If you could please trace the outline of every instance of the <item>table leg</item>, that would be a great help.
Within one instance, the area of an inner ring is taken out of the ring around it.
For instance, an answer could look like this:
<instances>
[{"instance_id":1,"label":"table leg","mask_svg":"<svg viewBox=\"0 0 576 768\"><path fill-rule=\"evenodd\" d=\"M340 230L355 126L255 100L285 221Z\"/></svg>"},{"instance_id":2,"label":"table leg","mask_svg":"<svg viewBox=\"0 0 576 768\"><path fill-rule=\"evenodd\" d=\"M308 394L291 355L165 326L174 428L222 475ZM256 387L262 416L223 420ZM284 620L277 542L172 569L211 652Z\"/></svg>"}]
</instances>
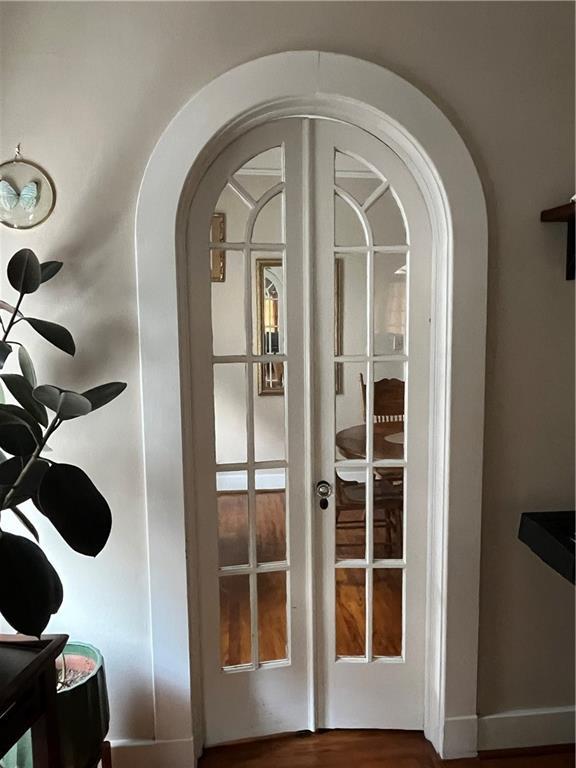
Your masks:
<instances>
[{"instance_id":1,"label":"table leg","mask_svg":"<svg viewBox=\"0 0 576 768\"><path fill-rule=\"evenodd\" d=\"M56 671L55 666L50 666L41 676L37 683L39 697L42 703L43 715L32 725L32 743L34 768L62 768L58 719L56 705Z\"/></svg>"}]
</instances>

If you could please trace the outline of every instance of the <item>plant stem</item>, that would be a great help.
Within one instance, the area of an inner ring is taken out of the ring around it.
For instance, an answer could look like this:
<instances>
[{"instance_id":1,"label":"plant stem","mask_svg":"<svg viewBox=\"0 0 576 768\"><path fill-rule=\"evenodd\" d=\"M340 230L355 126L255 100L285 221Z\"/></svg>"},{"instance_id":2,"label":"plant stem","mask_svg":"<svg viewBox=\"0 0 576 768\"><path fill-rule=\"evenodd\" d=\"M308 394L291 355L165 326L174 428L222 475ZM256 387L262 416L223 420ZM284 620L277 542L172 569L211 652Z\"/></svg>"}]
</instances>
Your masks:
<instances>
[{"instance_id":1,"label":"plant stem","mask_svg":"<svg viewBox=\"0 0 576 768\"><path fill-rule=\"evenodd\" d=\"M3 336L2 341L6 342L8 334L13 326L15 321L21 304L24 297L24 293L20 293L20 295L17 302L13 313L8 324L7 328L6 328Z\"/></svg>"},{"instance_id":2,"label":"plant stem","mask_svg":"<svg viewBox=\"0 0 576 768\"><path fill-rule=\"evenodd\" d=\"M60 425L62 423L56 415L48 427L44 435L42 440L28 460L26 464L21 471L15 483L8 493L3 502L3 507L8 507L19 485L26 476L30 468L39 457L49 438Z\"/></svg>"}]
</instances>

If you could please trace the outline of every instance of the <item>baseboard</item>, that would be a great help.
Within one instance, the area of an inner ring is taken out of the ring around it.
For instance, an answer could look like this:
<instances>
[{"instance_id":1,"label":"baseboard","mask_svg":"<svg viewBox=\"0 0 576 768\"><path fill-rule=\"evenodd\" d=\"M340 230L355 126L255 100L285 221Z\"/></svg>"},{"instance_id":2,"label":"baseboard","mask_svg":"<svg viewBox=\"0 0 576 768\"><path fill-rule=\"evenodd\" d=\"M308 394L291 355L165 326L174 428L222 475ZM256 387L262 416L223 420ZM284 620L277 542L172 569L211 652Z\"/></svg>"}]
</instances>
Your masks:
<instances>
[{"instance_id":1,"label":"baseboard","mask_svg":"<svg viewBox=\"0 0 576 768\"><path fill-rule=\"evenodd\" d=\"M476 715L469 715L467 716L451 717L446 719L444 725L444 733L442 741L442 747L440 755L443 759L450 759L475 757L477 753L478 733L478 719Z\"/></svg>"},{"instance_id":2,"label":"baseboard","mask_svg":"<svg viewBox=\"0 0 576 768\"><path fill-rule=\"evenodd\" d=\"M192 739L183 739L181 740L159 741L152 740L148 741L124 740L112 741L112 762L113 768L195 768L196 764Z\"/></svg>"},{"instance_id":3,"label":"baseboard","mask_svg":"<svg viewBox=\"0 0 576 768\"><path fill-rule=\"evenodd\" d=\"M575 718L576 712L574 706L518 710L513 710L480 717L478 725L478 749L483 751L575 743Z\"/></svg>"}]
</instances>

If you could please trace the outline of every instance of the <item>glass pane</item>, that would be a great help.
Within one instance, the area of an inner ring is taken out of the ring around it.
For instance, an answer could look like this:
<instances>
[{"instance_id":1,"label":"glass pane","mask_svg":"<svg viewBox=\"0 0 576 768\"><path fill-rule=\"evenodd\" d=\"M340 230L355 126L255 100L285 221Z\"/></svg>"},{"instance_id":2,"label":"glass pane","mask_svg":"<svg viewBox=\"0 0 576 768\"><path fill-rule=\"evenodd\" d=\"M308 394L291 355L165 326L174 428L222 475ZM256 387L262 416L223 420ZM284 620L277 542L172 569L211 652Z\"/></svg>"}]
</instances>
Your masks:
<instances>
[{"instance_id":1,"label":"glass pane","mask_svg":"<svg viewBox=\"0 0 576 768\"><path fill-rule=\"evenodd\" d=\"M266 151L249 160L240 170L235 173L234 178L252 197L256 201L269 189L282 181L282 147L277 147Z\"/></svg>"},{"instance_id":2,"label":"glass pane","mask_svg":"<svg viewBox=\"0 0 576 768\"><path fill-rule=\"evenodd\" d=\"M217 473L218 542L219 556L219 567L241 565L248 565L249 559L247 473L240 470L239 472L223 472Z\"/></svg>"},{"instance_id":3,"label":"glass pane","mask_svg":"<svg viewBox=\"0 0 576 768\"><path fill-rule=\"evenodd\" d=\"M403 573L401 569L374 568L373 573L373 656L402 656L402 587Z\"/></svg>"},{"instance_id":4,"label":"glass pane","mask_svg":"<svg viewBox=\"0 0 576 768\"><path fill-rule=\"evenodd\" d=\"M356 158L339 152L335 152L335 185L351 194L357 201L361 205L363 205L368 196L378 188L382 182L380 178L364 163Z\"/></svg>"},{"instance_id":5,"label":"glass pane","mask_svg":"<svg viewBox=\"0 0 576 768\"><path fill-rule=\"evenodd\" d=\"M362 468L352 469L338 469L335 474L335 498L336 504L335 535L336 560L351 559L364 559L366 554L366 469Z\"/></svg>"},{"instance_id":6,"label":"glass pane","mask_svg":"<svg viewBox=\"0 0 576 768\"><path fill-rule=\"evenodd\" d=\"M407 237L403 217L399 206L390 188L389 188L368 208L367 215L372 231L375 245L402 245L407 243Z\"/></svg>"},{"instance_id":7,"label":"glass pane","mask_svg":"<svg viewBox=\"0 0 576 768\"><path fill-rule=\"evenodd\" d=\"M215 426L216 462L220 464L225 463L239 463L247 461L246 400L246 366L242 363L224 363L214 365L214 392Z\"/></svg>"},{"instance_id":8,"label":"glass pane","mask_svg":"<svg viewBox=\"0 0 576 768\"><path fill-rule=\"evenodd\" d=\"M349 459L366 458L366 430L365 426L364 389L367 378L366 363L361 362L357 363L345 362L336 364L335 370L336 376L340 375L342 380L341 394L335 395L336 427L335 443L337 459Z\"/></svg>"},{"instance_id":9,"label":"glass pane","mask_svg":"<svg viewBox=\"0 0 576 768\"><path fill-rule=\"evenodd\" d=\"M402 468L374 468L375 475L373 483L374 546L374 559L401 559L403 555L403 495L404 481Z\"/></svg>"},{"instance_id":10,"label":"glass pane","mask_svg":"<svg viewBox=\"0 0 576 768\"><path fill-rule=\"evenodd\" d=\"M252 235L252 242L259 243L283 243L284 239L283 210L283 194L280 193L276 195L264 205L257 215Z\"/></svg>"},{"instance_id":11,"label":"glass pane","mask_svg":"<svg viewBox=\"0 0 576 768\"><path fill-rule=\"evenodd\" d=\"M374 435L373 439L374 459L402 459L404 454L404 415L405 407L404 364L391 362L383 363L377 361L374 365L374 392L373 425Z\"/></svg>"},{"instance_id":12,"label":"glass pane","mask_svg":"<svg viewBox=\"0 0 576 768\"><path fill-rule=\"evenodd\" d=\"M256 541L257 559L259 563L283 561L286 559L286 473L283 468L276 469L257 470L255 474L256 500Z\"/></svg>"},{"instance_id":13,"label":"glass pane","mask_svg":"<svg viewBox=\"0 0 576 768\"><path fill-rule=\"evenodd\" d=\"M248 575L233 575L220 577L220 639L221 663L223 667L251 663L250 589Z\"/></svg>"},{"instance_id":14,"label":"glass pane","mask_svg":"<svg viewBox=\"0 0 576 768\"><path fill-rule=\"evenodd\" d=\"M254 405L254 437L255 461L273 461L284 460L286 456L285 434L285 422L286 418L284 389L277 388L270 391L263 388L263 378L267 371L269 365L254 364L254 389L253 393ZM286 364L279 363L283 365L282 376L286 371ZM273 369L277 364L269 364Z\"/></svg>"},{"instance_id":15,"label":"glass pane","mask_svg":"<svg viewBox=\"0 0 576 768\"><path fill-rule=\"evenodd\" d=\"M242 252L213 249L210 254L211 262L211 308L212 318L213 352L214 356L225 355L242 355L246 353L244 286L244 256Z\"/></svg>"},{"instance_id":16,"label":"glass pane","mask_svg":"<svg viewBox=\"0 0 576 768\"><path fill-rule=\"evenodd\" d=\"M283 262L282 256L278 254L265 254L256 251L253 255L253 279L254 293L253 297L254 339L254 354L264 354L268 355L284 353L285 306L285 284Z\"/></svg>"},{"instance_id":17,"label":"glass pane","mask_svg":"<svg viewBox=\"0 0 576 768\"><path fill-rule=\"evenodd\" d=\"M335 260L335 355L365 355L367 350L366 312L367 300L367 253L339 255Z\"/></svg>"},{"instance_id":18,"label":"glass pane","mask_svg":"<svg viewBox=\"0 0 576 768\"><path fill-rule=\"evenodd\" d=\"M285 375L284 363L280 361L276 362L272 361L267 363L257 364L255 376L258 376L259 395L283 395L284 385L284 373Z\"/></svg>"},{"instance_id":19,"label":"glass pane","mask_svg":"<svg viewBox=\"0 0 576 768\"><path fill-rule=\"evenodd\" d=\"M286 659L288 654L287 643L287 606L286 571L258 573L257 578L258 610L259 660L261 662Z\"/></svg>"},{"instance_id":20,"label":"glass pane","mask_svg":"<svg viewBox=\"0 0 576 768\"><path fill-rule=\"evenodd\" d=\"M246 225L250 208L227 183L222 192L217 203L210 227L210 242L244 242L246 238Z\"/></svg>"},{"instance_id":21,"label":"glass pane","mask_svg":"<svg viewBox=\"0 0 576 768\"><path fill-rule=\"evenodd\" d=\"M365 656L366 623L365 610L366 603L365 596L365 586L366 570L359 568L337 568L335 571L336 585L336 656Z\"/></svg>"},{"instance_id":22,"label":"glass pane","mask_svg":"<svg viewBox=\"0 0 576 768\"><path fill-rule=\"evenodd\" d=\"M374 348L375 354L405 354L406 312L406 254L380 254L376 253L374 259Z\"/></svg>"},{"instance_id":23,"label":"glass pane","mask_svg":"<svg viewBox=\"0 0 576 768\"><path fill-rule=\"evenodd\" d=\"M334 208L335 246L361 246L367 244L367 240L358 215L350 203L338 195L335 195Z\"/></svg>"}]
</instances>

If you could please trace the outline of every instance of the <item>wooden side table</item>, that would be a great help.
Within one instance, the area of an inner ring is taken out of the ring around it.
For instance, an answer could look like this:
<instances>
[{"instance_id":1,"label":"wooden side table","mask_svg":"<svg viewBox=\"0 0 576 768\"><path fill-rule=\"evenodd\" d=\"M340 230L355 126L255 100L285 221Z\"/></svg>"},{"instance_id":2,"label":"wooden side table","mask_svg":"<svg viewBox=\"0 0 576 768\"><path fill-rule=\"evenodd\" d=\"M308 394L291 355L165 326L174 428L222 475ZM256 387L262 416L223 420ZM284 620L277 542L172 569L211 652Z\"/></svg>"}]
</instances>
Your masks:
<instances>
[{"instance_id":1,"label":"wooden side table","mask_svg":"<svg viewBox=\"0 0 576 768\"><path fill-rule=\"evenodd\" d=\"M15 635L0 635L0 755L4 755L31 727L34 768L61 768L59 733L56 706L56 659L61 653L68 639L68 635L48 635L38 639Z\"/></svg>"}]
</instances>

